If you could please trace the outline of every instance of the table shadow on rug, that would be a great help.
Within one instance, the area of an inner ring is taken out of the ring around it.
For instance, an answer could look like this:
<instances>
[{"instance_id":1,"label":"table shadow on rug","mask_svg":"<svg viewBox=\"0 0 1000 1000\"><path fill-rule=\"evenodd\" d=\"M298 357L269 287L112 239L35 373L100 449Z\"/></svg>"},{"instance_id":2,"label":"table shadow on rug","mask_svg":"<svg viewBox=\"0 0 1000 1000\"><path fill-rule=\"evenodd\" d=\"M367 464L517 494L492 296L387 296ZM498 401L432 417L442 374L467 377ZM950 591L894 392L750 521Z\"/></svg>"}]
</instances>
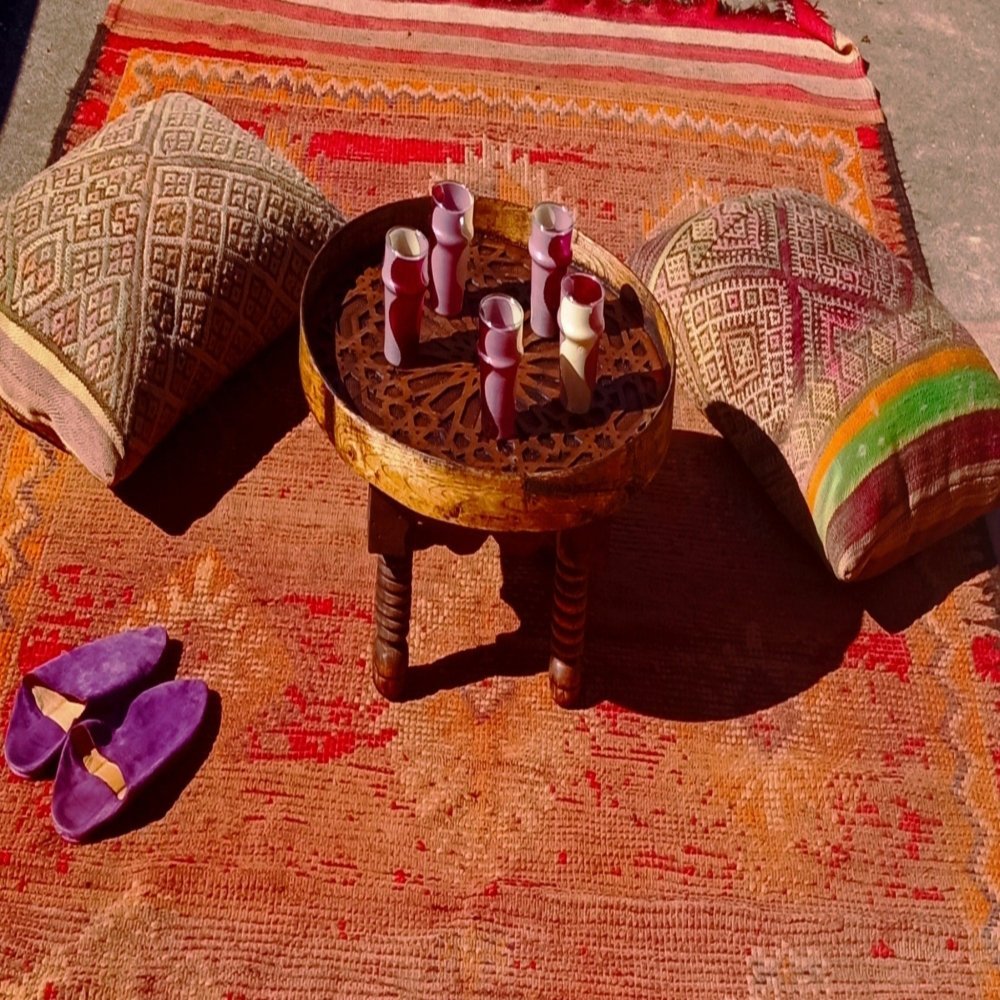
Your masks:
<instances>
[{"instance_id":1,"label":"table shadow on rug","mask_svg":"<svg viewBox=\"0 0 1000 1000\"><path fill-rule=\"evenodd\" d=\"M957 586L986 567L975 526L862 587L837 581L818 555L794 533L726 442L709 434L676 429L665 464L648 489L611 523L609 545L598 552L591 580L587 629L585 707L606 700L644 714L677 721L705 721L735 718L766 709L802 693L839 667L862 626L865 611L891 631L902 630L943 600ZM548 661L553 570L551 543L527 552L522 536L499 537L503 599L519 618L518 628L488 643L411 668L409 696L416 697L498 676L525 676L544 672Z\"/></svg>"}]
</instances>

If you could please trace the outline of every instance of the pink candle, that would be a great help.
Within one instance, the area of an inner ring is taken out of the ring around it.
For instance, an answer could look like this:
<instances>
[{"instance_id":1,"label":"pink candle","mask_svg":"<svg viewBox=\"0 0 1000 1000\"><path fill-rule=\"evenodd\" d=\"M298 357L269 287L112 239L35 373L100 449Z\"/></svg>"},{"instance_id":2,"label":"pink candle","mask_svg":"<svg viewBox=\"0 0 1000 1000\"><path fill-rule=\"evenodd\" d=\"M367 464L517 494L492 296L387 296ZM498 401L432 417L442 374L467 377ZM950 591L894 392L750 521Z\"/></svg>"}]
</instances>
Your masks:
<instances>
[{"instance_id":1,"label":"pink candle","mask_svg":"<svg viewBox=\"0 0 1000 1000\"><path fill-rule=\"evenodd\" d=\"M455 181L439 181L432 186L431 195L434 202L431 223L435 242L430 254L430 270L432 282L432 304L436 312L444 316L455 316L461 313L467 276L469 248L473 233L473 196L467 187Z\"/></svg>"},{"instance_id":2,"label":"pink candle","mask_svg":"<svg viewBox=\"0 0 1000 1000\"><path fill-rule=\"evenodd\" d=\"M552 202L542 202L535 206L532 215L532 223L528 246L532 260L531 275L531 304L530 321L532 330L541 338L554 338L558 332L556 317L560 299L560 284L572 259L573 214L566 206Z\"/></svg>"},{"instance_id":3,"label":"pink candle","mask_svg":"<svg viewBox=\"0 0 1000 1000\"><path fill-rule=\"evenodd\" d=\"M478 350L480 360L482 436L507 440L516 436L516 422L515 401L518 365L523 354L523 310L516 300L505 294L489 294L480 302Z\"/></svg>"},{"instance_id":4,"label":"pink candle","mask_svg":"<svg viewBox=\"0 0 1000 1000\"><path fill-rule=\"evenodd\" d=\"M424 297L428 284L428 240L419 230L396 226L387 232L382 273L385 309L384 354L389 363L396 366L413 364L418 351Z\"/></svg>"}]
</instances>

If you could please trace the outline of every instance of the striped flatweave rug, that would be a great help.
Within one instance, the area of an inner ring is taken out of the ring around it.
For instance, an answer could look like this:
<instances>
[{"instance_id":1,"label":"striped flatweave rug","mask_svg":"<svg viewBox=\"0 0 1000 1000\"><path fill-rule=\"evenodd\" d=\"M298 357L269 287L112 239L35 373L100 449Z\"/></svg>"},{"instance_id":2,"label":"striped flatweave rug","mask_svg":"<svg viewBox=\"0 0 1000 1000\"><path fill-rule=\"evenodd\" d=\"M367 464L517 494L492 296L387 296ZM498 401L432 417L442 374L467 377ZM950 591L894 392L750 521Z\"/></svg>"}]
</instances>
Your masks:
<instances>
[{"instance_id":1,"label":"striped flatweave rug","mask_svg":"<svg viewBox=\"0 0 1000 1000\"><path fill-rule=\"evenodd\" d=\"M14 997L841 997L1000 995L1000 652L995 561L980 523L870 585L841 586L793 534L730 449L680 396L670 456L649 490L618 518L591 592L586 708L563 712L550 703L546 671L552 556L491 539L470 555L435 547L416 556L411 649L417 696L399 705L383 702L369 681L374 565L365 548L366 492L305 413L291 340L276 346L177 431L117 495L96 484L74 461L0 416L0 708L5 723L21 674L63 649L131 625L162 623L179 642L178 676L202 676L219 696L218 736L193 780L165 786L142 827L86 848L65 845L50 826L48 785L4 776L0 809L0 997ZM62 152L125 111L170 90L194 93L284 153L349 216L452 176L479 192L527 204L548 197L573 203L582 229L627 258L655 231L723 198L765 186L799 187L839 205L924 273L881 107L856 48L804 0L773 0L741 13L722 0L555 0L447 3L437 0L126 0L111 5L55 149Z\"/></svg>"}]
</instances>

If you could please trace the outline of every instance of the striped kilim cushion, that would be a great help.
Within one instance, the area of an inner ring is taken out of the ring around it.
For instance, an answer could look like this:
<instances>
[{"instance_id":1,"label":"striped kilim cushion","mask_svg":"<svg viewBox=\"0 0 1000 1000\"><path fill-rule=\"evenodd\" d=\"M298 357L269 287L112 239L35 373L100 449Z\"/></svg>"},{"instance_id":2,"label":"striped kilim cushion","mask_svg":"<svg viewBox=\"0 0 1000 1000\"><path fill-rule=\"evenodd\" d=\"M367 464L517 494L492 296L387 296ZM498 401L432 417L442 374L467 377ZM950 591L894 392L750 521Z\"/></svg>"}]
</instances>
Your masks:
<instances>
[{"instance_id":1,"label":"striped kilim cushion","mask_svg":"<svg viewBox=\"0 0 1000 1000\"><path fill-rule=\"evenodd\" d=\"M652 239L637 256L637 265L668 314L676 337L680 376L709 418L734 444L792 521L821 545L838 578L857 579L876 574L995 506L1000 496L1000 382L983 353L909 267L849 217L817 197L787 190L758 192L705 209L675 229Z\"/></svg>"}]
</instances>

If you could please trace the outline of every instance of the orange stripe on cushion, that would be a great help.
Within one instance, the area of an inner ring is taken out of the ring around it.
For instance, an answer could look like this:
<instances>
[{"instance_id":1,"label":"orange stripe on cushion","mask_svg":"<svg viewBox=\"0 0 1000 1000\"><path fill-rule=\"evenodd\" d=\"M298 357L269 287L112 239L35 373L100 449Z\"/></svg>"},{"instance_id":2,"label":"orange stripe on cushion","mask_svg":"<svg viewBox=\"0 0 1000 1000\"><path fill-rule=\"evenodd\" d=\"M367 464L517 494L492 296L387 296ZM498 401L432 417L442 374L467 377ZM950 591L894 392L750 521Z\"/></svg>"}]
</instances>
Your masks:
<instances>
[{"instance_id":1,"label":"orange stripe on cushion","mask_svg":"<svg viewBox=\"0 0 1000 1000\"><path fill-rule=\"evenodd\" d=\"M978 347L970 345L937 351L910 364L870 390L838 426L817 461L809 481L806 497L810 509L814 508L817 494L827 471L839 453L866 426L878 417L881 406L925 379L960 368L993 369Z\"/></svg>"}]
</instances>

